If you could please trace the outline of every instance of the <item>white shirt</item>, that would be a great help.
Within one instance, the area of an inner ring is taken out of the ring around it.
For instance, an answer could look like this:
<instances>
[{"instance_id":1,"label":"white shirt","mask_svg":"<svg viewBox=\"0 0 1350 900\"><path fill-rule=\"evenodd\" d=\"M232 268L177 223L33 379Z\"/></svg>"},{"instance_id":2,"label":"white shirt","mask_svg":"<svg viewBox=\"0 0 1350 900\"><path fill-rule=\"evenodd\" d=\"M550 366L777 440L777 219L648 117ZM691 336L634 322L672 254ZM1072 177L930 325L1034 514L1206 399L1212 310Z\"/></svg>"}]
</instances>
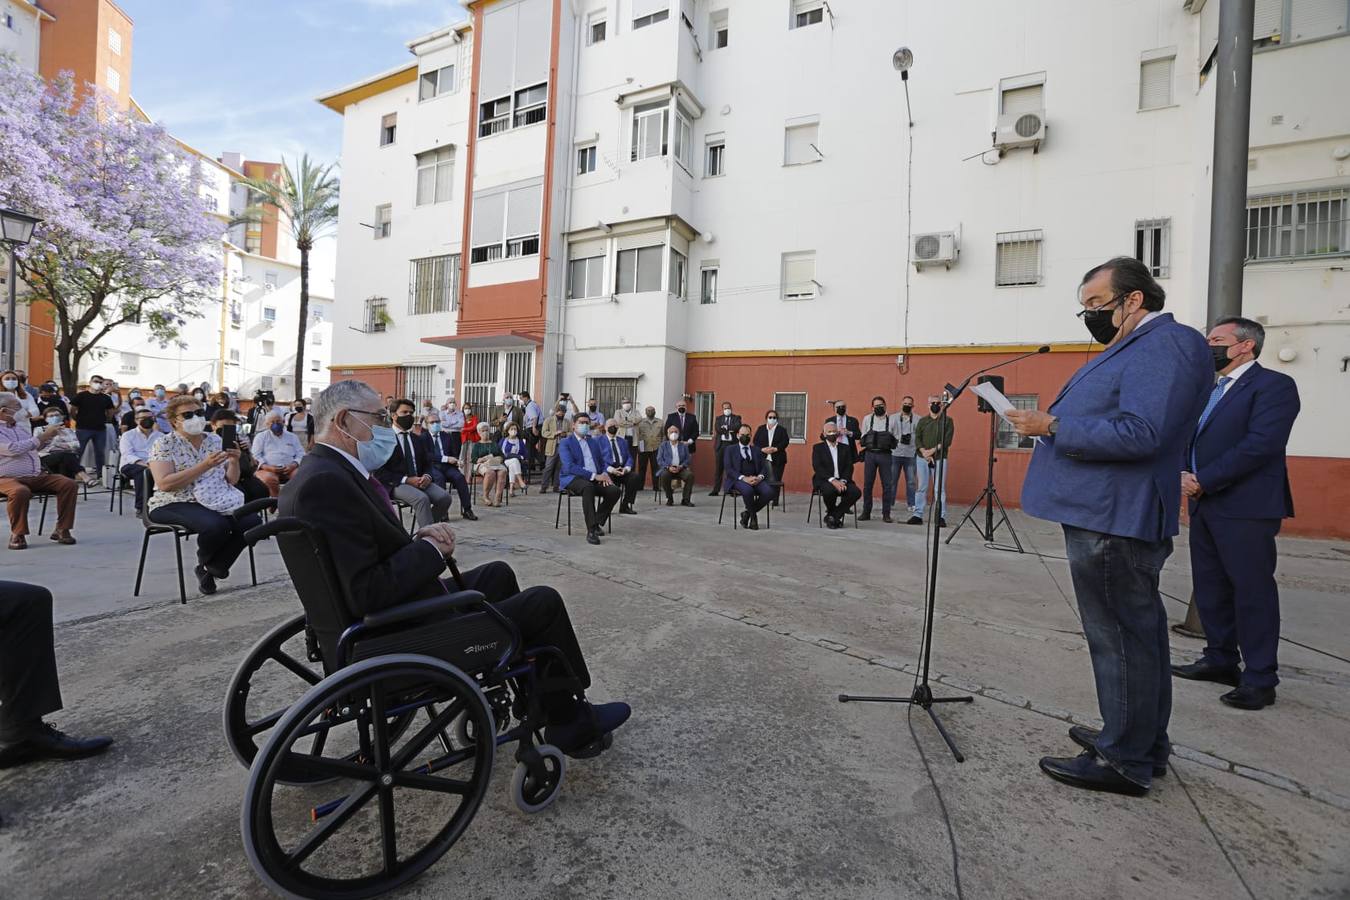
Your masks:
<instances>
[{"instance_id":1,"label":"white shirt","mask_svg":"<svg viewBox=\"0 0 1350 900\"><path fill-rule=\"evenodd\" d=\"M284 431L279 435L273 434L269 426L253 438L251 451L256 461L265 465L283 467L298 463L303 459L304 450L295 434Z\"/></svg>"},{"instance_id":2,"label":"white shirt","mask_svg":"<svg viewBox=\"0 0 1350 900\"><path fill-rule=\"evenodd\" d=\"M1239 378L1243 376L1246 372L1256 361L1253 359L1239 366L1224 376L1230 380L1224 384L1221 397L1225 395L1234 385Z\"/></svg>"},{"instance_id":3,"label":"white shirt","mask_svg":"<svg viewBox=\"0 0 1350 900\"><path fill-rule=\"evenodd\" d=\"M776 424L771 426L766 424L767 447L772 448L774 445L774 436L778 427Z\"/></svg>"},{"instance_id":4,"label":"white shirt","mask_svg":"<svg viewBox=\"0 0 1350 900\"><path fill-rule=\"evenodd\" d=\"M341 448L329 443L324 442L320 442L321 445L326 447L341 455L361 476L364 479L369 480L371 474L367 468L362 464L358 458L348 453Z\"/></svg>"},{"instance_id":5,"label":"white shirt","mask_svg":"<svg viewBox=\"0 0 1350 900\"><path fill-rule=\"evenodd\" d=\"M126 465L134 463L144 465L148 463L150 452L155 442L161 437L161 433L153 429L147 433L143 428L135 427L122 435L119 441L120 465Z\"/></svg>"}]
</instances>

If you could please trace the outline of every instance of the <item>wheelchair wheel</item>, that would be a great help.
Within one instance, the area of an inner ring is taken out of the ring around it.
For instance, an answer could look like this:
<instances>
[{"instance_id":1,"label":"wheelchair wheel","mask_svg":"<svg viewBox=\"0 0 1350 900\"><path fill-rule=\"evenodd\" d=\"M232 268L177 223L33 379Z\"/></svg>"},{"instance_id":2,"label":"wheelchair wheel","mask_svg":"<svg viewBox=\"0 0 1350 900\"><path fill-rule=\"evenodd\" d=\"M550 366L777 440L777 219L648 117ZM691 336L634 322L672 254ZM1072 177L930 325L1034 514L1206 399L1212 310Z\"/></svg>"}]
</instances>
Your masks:
<instances>
[{"instance_id":1,"label":"wheelchair wheel","mask_svg":"<svg viewBox=\"0 0 1350 900\"><path fill-rule=\"evenodd\" d=\"M535 748L542 759L543 775L531 774L529 765L519 761L513 773L511 785L511 796L518 808L528 814L538 813L552 804L560 793L566 769L566 757L556 746L545 744Z\"/></svg>"},{"instance_id":2,"label":"wheelchair wheel","mask_svg":"<svg viewBox=\"0 0 1350 900\"><path fill-rule=\"evenodd\" d=\"M223 726L227 744L243 766L250 767L267 735L304 690L320 682L324 676L321 663L309 662L305 641L305 615L300 614L279 624L255 643L236 670L228 687L223 710ZM312 755L321 755L331 732L316 733L309 744ZM413 713L404 713L393 725L392 730L400 735L411 723Z\"/></svg>"},{"instance_id":3,"label":"wheelchair wheel","mask_svg":"<svg viewBox=\"0 0 1350 900\"><path fill-rule=\"evenodd\" d=\"M456 716L467 714L480 735L495 732L491 711L476 682L451 664L426 656L399 654L370 658L343 669L313 687L283 715L254 759L241 810L241 835L251 866L268 886L284 896L349 900L380 895L410 881L438 860L459 838L480 806L490 778L496 746L491 740L446 752L437 739ZM358 732L361 751L355 758L310 755L304 744L336 722ZM409 730L406 739L395 735L391 726L408 707L426 711L431 721ZM298 773L307 783L292 784Z\"/></svg>"}]
</instances>

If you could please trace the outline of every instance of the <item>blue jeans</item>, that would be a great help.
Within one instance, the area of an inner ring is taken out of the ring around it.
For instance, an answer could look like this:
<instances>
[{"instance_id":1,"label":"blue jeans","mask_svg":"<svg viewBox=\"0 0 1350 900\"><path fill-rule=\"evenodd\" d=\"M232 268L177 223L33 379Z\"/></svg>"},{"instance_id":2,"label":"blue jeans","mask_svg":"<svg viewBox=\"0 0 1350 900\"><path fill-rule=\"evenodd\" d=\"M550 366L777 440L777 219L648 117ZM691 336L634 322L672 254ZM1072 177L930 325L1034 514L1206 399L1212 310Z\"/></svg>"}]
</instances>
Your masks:
<instances>
[{"instance_id":1,"label":"blue jeans","mask_svg":"<svg viewBox=\"0 0 1350 900\"><path fill-rule=\"evenodd\" d=\"M82 457L86 447L91 440L94 445L94 453L95 471L99 478L103 478L103 471L106 461L107 427L101 427L96 429L76 429L76 433L79 444L79 453Z\"/></svg>"},{"instance_id":2,"label":"blue jeans","mask_svg":"<svg viewBox=\"0 0 1350 900\"><path fill-rule=\"evenodd\" d=\"M939 507L939 518L945 518L947 486L947 474L945 470L945 461L939 463L935 466L931 466L927 460L919 460L917 467L917 488L914 506L916 515L922 518L927 504L927 498L931 483L936 494L936 480L941 469L942 490L940 498L934 496L934 505Z\"/></svg>"},{"instance_id":3,"label":"blue jeans","mask_svg":"<svg viewBox=\"0 0 1350 900\"><path fill-rule=\"evenodd\" d=\"M1171 678L1167 620L1158 588L1160 572L1173 547L1170 537L1156 542L1105 534L1064 524L1066 550L1085 635L1088 642L1103 727L1095 745L1099 756L1130 781L1149 787L1154 765L1165 765L1171 750L1167 730L1171 709Z\"/></svg>"},{"instance_id":4,"label":"blue jeans","mask_svg":"<svg viewBox=\"0 0 1350 900\"><path fill-rule=\"evenodd\" d=\"M905 482L906 507L913 508L915 504L916 484L917 474L914 456L904 457L892 456L892 483L898 492L901 474L903 473Z\"/></svg>"}]
</instances>

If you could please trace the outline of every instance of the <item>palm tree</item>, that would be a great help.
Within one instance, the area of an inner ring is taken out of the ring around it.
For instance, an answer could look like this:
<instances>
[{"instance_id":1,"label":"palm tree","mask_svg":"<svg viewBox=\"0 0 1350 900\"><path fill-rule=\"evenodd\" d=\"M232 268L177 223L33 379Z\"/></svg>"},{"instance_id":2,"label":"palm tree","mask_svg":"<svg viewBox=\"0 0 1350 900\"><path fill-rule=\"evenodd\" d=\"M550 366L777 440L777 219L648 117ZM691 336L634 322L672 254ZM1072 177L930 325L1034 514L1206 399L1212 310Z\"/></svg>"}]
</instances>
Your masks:
<instances>
[{"instance_id":1,"label":"palm tree","mask_svg":"<svg viewBox=\"0 0 1350 900\"><path fill-rule=\"evenodd\" d=\"M304 374L305 336L308 319L309 293L309 254L317 240L337 225L339 208L339 182L331 164L319 165L306 154L300 158L298 170L293 170L283 157L279 179L246 178L241 182L251 190L254 203L237 218L233 224L258 223L269 217L282 216L289 227L289 233L300 253L301 287L294 379L296 399L300 397Z\"/></svg>"}]
</instances>

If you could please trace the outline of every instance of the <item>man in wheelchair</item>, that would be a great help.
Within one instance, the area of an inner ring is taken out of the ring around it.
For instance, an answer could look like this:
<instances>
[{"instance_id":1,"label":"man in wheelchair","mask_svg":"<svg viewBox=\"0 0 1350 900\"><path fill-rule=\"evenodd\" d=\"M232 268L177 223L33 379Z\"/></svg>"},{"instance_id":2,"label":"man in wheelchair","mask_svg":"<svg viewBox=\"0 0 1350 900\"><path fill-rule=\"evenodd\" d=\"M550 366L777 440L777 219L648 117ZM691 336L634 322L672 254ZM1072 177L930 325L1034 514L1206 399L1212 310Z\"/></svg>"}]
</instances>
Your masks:
<instances>
[{"instance_id":1,"label":"man in wheelchair","mask_svg":"<svg viewBox=\"0 0 1350 900\"><path fill-rule=\"evenodd\" d=\"M518 628L525 645L557 647L575 678L554 677L540 681L539 703L546 718L545 739L572 758L596 756L609 744L608 735L626 721L632 711L626 703L590 704L583 694L592 682L562 597L552 587L538 586L522 591L512 568L503 561L492 562L462 574L461 584L449 585L440 579L455 548L454 531L444 522L423 527L410 537L402 526L385 489L371 473L385 462L395 446L395 436L377 392L362 382L351 380L335 383L320 394L312 407L318 442L280 494L278 515L295 517L322 532L341 583L345 585L346 617L357 620L369 614L460 590L478 591ZM333 660L342 628L310 618L325 659Z\"/></svg>"}]
</instances>

